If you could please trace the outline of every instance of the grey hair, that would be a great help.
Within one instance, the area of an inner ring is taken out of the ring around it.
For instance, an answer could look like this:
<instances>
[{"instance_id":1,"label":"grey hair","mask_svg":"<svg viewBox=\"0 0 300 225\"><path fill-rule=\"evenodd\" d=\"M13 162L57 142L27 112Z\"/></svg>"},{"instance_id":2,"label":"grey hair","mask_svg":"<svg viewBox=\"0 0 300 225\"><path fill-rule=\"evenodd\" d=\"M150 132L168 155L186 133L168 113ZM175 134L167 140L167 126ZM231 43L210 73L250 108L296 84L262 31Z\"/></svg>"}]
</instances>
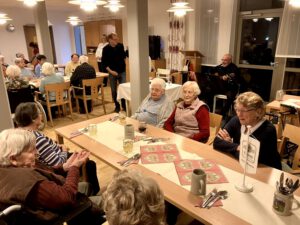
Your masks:
<instances>
[{"instance_id":1,"label":"grey hair","mask_svg":"<svg viewBox=\"0 0 300 225\"><path fill-rule=\"evenodd\" d=\"M24 59L19 57L17 59L16 57L14 61L17 66L20 62L21 64L21 61Z\"/></svg>"},{"instance_id":2,"label":"grey hair","mask_svg":"<svg viewBox=\"0 0 300 225\"><path fill-rule=\"evenodd\" d=\"M152 88L152 85L156 84L160 85L163 90L165 90L166 86L166 84L164 80L160 78L156 78L152 79L151 83L150 88Z\"/></svg>"},{"instance_id":3,"label":"grey hair","mask_svg":"<svg viewBox=\"0 0 300 225\"><path fill-rule=\"evenodd\" d=\"M19 77L21 74L21 69L16 65L11 65L7 67L6 72L7 76L12 78L15 77Z\"/></svg>"},{"instance_id":4,"label":"grey hair","mask_svg":"<svg viewBox=\"0 0 300 225\"><path fill-rule=\"evenodd\" d=\"M10 157L14 156L19 156L22 152L27 150L31 147L35 146L36 140L35 136L32 132L22 129L5 129L7 130L3 130L0 134L0 166L6 167L11 165Z\"/></svg>"},{"instance_id":5,"label":"grey hair","mask_svg":"<svg viewBox=\"0 0 300 225\"><path fill-rule=\"evenodd\" d=\"M24 56L24 54L22 53L16 53L16 57L19 58L23 58Z\"/></svg>"},{"instance_id":6,"label":"grey hair","mask_svg":"<svg viewBox=\"0 0 300 225\"><path fill-rule=\"evenodd\" d=\"M88 63L89 58L87 57L89 56L81 55L79 58L79 60L80 64L84 63Z\"/></svg>"},{"instance_id":7,"label":"grey hair","mask_svg":"<svg viewBox=\"0 0 300 225\"><path fill-rule=\"evenodd\" d=\"M200 95L201 91L199 86L198 86L197 82L193 81L188 81L184 83L182 87L182 91L185 89L183 88L190 87L193 89L193 90L196 96Z\"/></svg>"},{"instance_id":8,"label":"grey hair","mask_svg":"<svg viewBox=\"0 0 300 225\"><path fill-rule=\"evenodd\" d=\"M54 75L55 74L55 70L54 66L50 63L49 62L45 62L42 66L42 74L48 76Z\"/></svg>"}]
</instances>

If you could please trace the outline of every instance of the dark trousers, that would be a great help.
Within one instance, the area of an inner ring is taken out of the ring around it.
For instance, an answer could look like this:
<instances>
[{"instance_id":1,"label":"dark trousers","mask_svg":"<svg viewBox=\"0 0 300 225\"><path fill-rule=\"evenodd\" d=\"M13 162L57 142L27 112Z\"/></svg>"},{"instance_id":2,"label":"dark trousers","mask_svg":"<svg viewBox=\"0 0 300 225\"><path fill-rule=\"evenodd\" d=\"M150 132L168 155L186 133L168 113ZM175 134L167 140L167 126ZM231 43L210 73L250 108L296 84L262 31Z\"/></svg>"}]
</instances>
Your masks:
<instances>
[{"instance_id":1,"label":"dark trousers","mask_svg":"<svg viewBox=\"0 0 300 225\"><path fill-rule=\"evenodd\" d=\"M120 105L118 101L117 100L117 84L119 81L119 84L127 82L126 81L126 74L125 72L121 72L123 73L120 73L116 76L111 75L113 74L109 74L110 86L111 86L112 98L115 104L116 109L120 109ZM126 106L125 99L121 99L122 108L125 110L126 110Z\"/></svg>"}]
</instances>

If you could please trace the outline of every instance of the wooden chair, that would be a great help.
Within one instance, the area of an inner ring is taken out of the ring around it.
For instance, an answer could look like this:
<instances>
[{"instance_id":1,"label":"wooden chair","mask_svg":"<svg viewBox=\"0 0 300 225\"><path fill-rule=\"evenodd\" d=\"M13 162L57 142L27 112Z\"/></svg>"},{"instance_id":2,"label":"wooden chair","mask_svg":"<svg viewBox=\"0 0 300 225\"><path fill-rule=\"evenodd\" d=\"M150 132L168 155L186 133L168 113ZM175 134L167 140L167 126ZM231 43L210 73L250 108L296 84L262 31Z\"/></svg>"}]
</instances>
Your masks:
<instances>
[{"instance_id":1,"label":"wooden chair","mask_svg":"<svg viewBox=\"0 0 300 225\"><path fill-rule=\"evenodd\" d=\"M104 98L103 79L103 77L96 77L98 78L90 79L86 79L82 80L82 87L79 87L73 86L73 91L74 97L76 100L76 108L78 113L79 111L79 99L83 100L85 110L87 117L88 119L89 117L89 115L87 105L87 101L90 100L92 101L92 107L93 105L93 101L97 100L101 100L104 112L106 114L105 102ZM87 95L86 93L86 89L90 86L91 94ZM76 94L76 90L82 90L82 94ZM100 88L101 94L98 90L99 86Z\"/></svg>"},{"instance_id":2,"label":"wooden chair","mask_svg":"<svg viewBox=\"0 0 300 225\"><path fill-rule=\"evenodd\" d=\"M215 138L221 126L222 119L222 115L217 114L213 113L211 113L209 114L210 120L210 136L207 142L205 143L209 145L213 143L213 141Z\"/></svg>"},{"instance_id":3,"label":"wooden chair","mask_svg":"<svg viewBox=\"0 0 300 225\"><path fill-rule=\"evenodd\" d=\"M168 69L164 69L158 68L156 73L156 77L162 78L163 79L167 81L171 80L170 79L170 77L171 71Z\"/></svg>"},{"instance_id":4,"label":"wooden chair","mask_svg":"<svg viewBox=\"0 0 300 225\"><path fill-rule=\"evenodd\" d=\"M284 161L285 161L283 158L283 169L290 173L295 174L300 174L300 131L300 127L298 127L288 124L286 124L286 125L283 132L283 138L282 142L281 147L279 150L280 155L284 158L287 140L298 145L298 147L296 151L292 160L292 167L289 168Z\"/></svg>"},{"instance_id":5,"label":"wooden chair","mask_svg":"<svg viewBox=\"0 0 300 225\"><path fill-rule=\"evenodd\" d=\"M70 116L73 121L72 114L71 94L70 83L64 82L65 83L61 83L51 84L45 85L45 100L39 99L38 98L38 94L42 94L40 92L36 92L36 100L40 102L42 105L46 105L48 113L49 118L52 126L53 126L53 121L52 117L51 108L52 107L58 106L58 110L60 115L60 106L63 106L63 110L64 116L66 113L66 107L64 106L68 105L69 106ZM50 100L51 93L55 93L55 100Z\"/></svg>"}]
</instances>

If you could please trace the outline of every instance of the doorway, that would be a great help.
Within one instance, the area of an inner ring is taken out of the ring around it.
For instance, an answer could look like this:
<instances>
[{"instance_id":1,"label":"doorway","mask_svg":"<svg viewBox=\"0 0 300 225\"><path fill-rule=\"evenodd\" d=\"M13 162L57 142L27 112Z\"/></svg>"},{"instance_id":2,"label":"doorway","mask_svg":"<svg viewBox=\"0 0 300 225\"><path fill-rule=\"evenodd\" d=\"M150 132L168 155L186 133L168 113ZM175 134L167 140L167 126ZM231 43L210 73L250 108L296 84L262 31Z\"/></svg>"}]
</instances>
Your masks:
<instances>
[{"instance_id":1,"label":"doorway","mask_svg":"<svg viewBox=\"0 0 300 225\"><path fill-rule=\"evenodd\" d=\"M241 71L241 75L244 79L249 89L257 93L266 101L268 101L274 97L276 91L282 87L283 83L283 76L285 64L285 59L275 57L276 47L282 12L282 9L273 9L269 10L260 10L241 12L239 19L238 39L237 48L237 57L236 62Z\"/></svg>"}]
</instances>

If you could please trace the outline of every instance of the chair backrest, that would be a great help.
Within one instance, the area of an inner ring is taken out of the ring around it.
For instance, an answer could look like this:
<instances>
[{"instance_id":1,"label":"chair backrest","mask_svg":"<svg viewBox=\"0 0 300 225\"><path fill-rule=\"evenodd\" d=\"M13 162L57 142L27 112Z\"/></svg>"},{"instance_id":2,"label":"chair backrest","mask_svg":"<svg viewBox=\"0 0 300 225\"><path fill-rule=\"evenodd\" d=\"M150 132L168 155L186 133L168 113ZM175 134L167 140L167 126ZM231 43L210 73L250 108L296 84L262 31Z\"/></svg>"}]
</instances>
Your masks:
<instances>
[{"instance_id":1,"label":"chair backrest","mask_svg":"<svg viewBox=\"0 0 300 225\"><path fill-rule=\"evenodd\" d=\"M164 69L158 68L156 73L156 77L157 77L169 80L170 75L171 71L168 69Z\"/></svg>"},{"instance_id":2,"label":"chair backrest","mask_svg":"<svg viewBox=\"0 0 300 225\"><path fill-rule=\"evenodd\" d=\"M97 99L99 97L98 90L99 86L102 85L103 81L103 77L96 77L98 78L90 79L86 79L82 80L82 86L84 90L83 93L83 95L86 95L90 96L91 99ZM90 94L88 93L87 95L86 91L88 89L90 89Z\"/></svg>"},{"instance_id":3,"label":"chair backrest","mask_svg":"<svg viewBox=\"0 0 300 225\"><path fill-rule=\"evenodd\" d=\"M283 137L286 139L282 145L281 156L285 157L283 156L288 153L283 151L287 150L286 142L289 141L299 146L298 147L294 152L294 155L290 155L291 158L290 159L292 164L291 168L295 170L296 169L300 169L300 131L300 127L295 126L288 124L286 124L283 133ZM291 146L291 143L290 144Z\"/></svg>"},{"instance_id":4,"label":"chair backrest","mask_svg":"<svg viewBox=\"0 0 300 225\"><path fill-rule=\"evenodd\" d=\"M55 95L55 101L56 105L62 105L67 103L70 97L70 83L68 82L64 82L62 83L49 84L45 85L46 99L47 103L49 103L51 99L50 98L51 94Z\"/></svg>"}]
</instances>

